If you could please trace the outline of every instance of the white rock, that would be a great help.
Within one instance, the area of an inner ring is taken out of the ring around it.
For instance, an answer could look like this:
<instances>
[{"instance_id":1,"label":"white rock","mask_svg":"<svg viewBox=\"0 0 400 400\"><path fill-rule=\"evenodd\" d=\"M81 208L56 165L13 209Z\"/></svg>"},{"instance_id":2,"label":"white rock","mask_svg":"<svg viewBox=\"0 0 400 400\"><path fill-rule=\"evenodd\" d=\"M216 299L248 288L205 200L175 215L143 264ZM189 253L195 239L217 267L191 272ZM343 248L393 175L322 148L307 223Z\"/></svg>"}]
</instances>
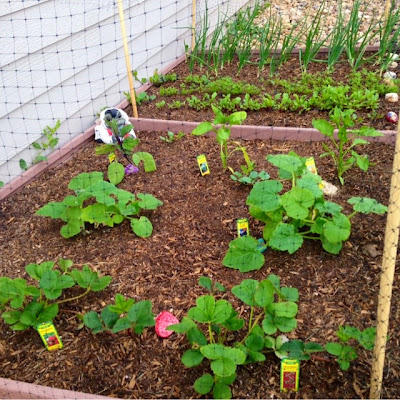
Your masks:
<instances>
[{"instance_id":1,"label":"white rock","mask_svg":"<svg viewBox=\"0 0 400 400\"><path fill-rule=\"evenodd\" d=\"M397 68L398 64L397 62L393 61L389 64L388 68L393 69Z\"/></svg>"},{"instance_id":2,"label":"white rock","mask_svg":"<svg viewBox=\"0 0 400 400\"><path fill-rule=\"evenodd\" d=\"M387 93L385 96L385 100L389 102L396 103L394 102L398 102L399 98L397 93Z\"/></svg>"},{"instance_id":3,"label":"white rock","mask_svg":"<svg viewBox=\"0 0 400 400\"><path fill-rule=\"evenodd\" d=\"M399 54L394 53L390 53L390 60L393 61L398 61L400 59Z\"/></svg>"},{"instance_id":4,"label":"white rock","mask_svg":"<svg viewBox=\"0 0 400 400\"><path fill-rule=\"evenodd\" d=\"M388 71L384 73L383 77L389 79L396 79L397 75L395 72L391 71Z\"/></svg>"},{"instance_id":5,"label":"white rock","mask_svg":"<svg viewBox=\"0 0 400 400\"><path fill-rule=\"evenodd\" d=\"M323 186L322 190L324 194L330 196L334 196L337 194L338 190L338 188L334 185L326 181L322 180L321 182L323 185Z\"/></svg>"}]
</instances>

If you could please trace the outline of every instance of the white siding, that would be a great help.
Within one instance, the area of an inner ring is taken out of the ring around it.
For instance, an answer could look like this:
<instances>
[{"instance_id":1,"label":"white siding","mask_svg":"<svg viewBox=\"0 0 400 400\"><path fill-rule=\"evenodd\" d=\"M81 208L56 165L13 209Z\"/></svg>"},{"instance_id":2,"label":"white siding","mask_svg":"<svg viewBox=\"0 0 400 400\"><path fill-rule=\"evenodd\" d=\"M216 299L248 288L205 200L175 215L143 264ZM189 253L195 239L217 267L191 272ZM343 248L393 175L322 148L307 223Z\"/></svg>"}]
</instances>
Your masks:
<instances>
[{"instance_id":1,"label":"white siding","mask_svg":"<svg viewBox=\"0 0 400 400\"><path fill-rule=\"evenodd\" d=\"M0 93L0 181L7 182L20 174L19 159L23 158L30 164L37 153L30 144L41 139L43 128L47 125L53 126L58 119L62 120L58 133L60 147L92 125L100 108L117 104L124 97L123 92L129 90L119 22L118 8L115 0L0 0ZM165 67L184 53L184 43L191 44L192 0L124 0L124 9L132 67L140 77L150 77L156 69ZM247 0L225 1L215 0L210 7L212 16L218 12L218 2L230 15L249 1ZM200 21L205 2L200 0L197 9Z\"/></svg>"}]
</instances>

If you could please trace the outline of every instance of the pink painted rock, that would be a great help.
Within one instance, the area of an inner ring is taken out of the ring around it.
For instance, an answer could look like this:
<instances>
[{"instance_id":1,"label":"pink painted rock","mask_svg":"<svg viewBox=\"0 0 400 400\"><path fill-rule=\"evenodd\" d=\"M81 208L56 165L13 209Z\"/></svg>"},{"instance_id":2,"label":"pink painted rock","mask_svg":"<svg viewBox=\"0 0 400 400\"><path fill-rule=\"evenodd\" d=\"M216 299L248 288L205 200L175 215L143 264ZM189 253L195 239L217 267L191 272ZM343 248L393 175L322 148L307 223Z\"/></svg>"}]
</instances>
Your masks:
<instances>
[{"instance_id":1,"label":"pink painted rock","mask_svg":"<svg viewBox=\"0 0 400 400\"><path fill-rule=\"evenodd\" d=\"M389 111L385 117L387 121L393 123L397 123L398 121L398 115L394 112L390 111L390 113Z\"/></svg>"},{"instance_id":2,"label":"pink painted rock","mask_svg":"<svg viewBox=\"0 0 400 400\"><path fill-rule=\"evenodd\" d=\"M168 338L174 332L172 331L166 330L167 327L174 324L178 324L180 322L179 321L174 315L167 311L162 311L156 318L155 330L158 336L162 338Z\"/></svg>"}]
</instances>

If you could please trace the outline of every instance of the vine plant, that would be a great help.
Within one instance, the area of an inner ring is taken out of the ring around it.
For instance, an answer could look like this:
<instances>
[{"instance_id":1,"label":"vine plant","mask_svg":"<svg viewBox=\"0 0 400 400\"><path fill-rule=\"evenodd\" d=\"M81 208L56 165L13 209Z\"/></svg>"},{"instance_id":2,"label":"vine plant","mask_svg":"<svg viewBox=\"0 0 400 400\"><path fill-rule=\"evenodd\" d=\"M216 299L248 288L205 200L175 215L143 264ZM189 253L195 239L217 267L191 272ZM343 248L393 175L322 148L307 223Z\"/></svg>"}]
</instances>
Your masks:
<instances>
[{"instance_id":1,"label":"vine plant","mask_svg":"<svg viewBox=\"0 0 400 400\"><path fill-rule=\"evenodd\" d=\"M284 185L278 180L268 180L256 183L250 192L246 202L250 207L249 212L256 219L266 224L263 231L263 238L267 246L280 251L288 251L291 255L302 246L304 239L319 240L325 251L334 254L339 254L344 241L348 240L351 232L351 218L357 213L370 213L383 214L387 211L387 207L379 203L375 199L360 197L353 197L347 201L353 206L353 212L347 216L342 212L343 208L339 204L325 200L321 185L321 177L307 170L306 165L306 159L292 152L286 155L270 155L266 157L268 161L279 168L279 179L291 181L291 189L280 195ZM229 245L229 249L223 261L225 266L245 272L261 268L264 263L264 256L258 251L258 241L249 235L232 241Z\"/></svg>"}]
</instances>

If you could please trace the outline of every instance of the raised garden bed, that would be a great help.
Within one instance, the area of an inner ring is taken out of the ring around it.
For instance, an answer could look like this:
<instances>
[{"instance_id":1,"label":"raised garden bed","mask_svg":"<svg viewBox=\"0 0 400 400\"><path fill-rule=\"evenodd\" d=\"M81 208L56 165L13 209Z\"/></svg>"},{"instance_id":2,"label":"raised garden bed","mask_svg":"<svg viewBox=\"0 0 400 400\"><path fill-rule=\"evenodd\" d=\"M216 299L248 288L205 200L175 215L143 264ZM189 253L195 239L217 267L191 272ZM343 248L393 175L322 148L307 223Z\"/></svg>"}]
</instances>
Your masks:
<instances>
[{"instance_id":1,"label":"raised garden bed","mask_svg":"<svg viewBox=\"0 0 400 400\"><path fill-rule=\"evenodd\" d=\"M62 223L33 215L39 208L50 201L59 201L71 192L67 188L68 183L78 172L107 171L107 157L94 155L95 143L90 143L65 164L44 174L19 192L2 201L0 209L2 243L1 248L1 276L25 277L24 266L32 262L70 258L79 266L86 264L113 278L109 287L102 292L89 294L85 299L62 306L55 323L64 343L64 349L54 353L46 352L36 331L13 332L2 322L0 341L3 377L89 393L130 398L186 398L194 396L193 381L210 369L203 363L201 367L186 369L180 361L181 354L189 348L182 335L175 334L164 340L158 338L151 327L140 336L101 334L93 335L85 328L79 330L80 321L76 314L102 309L118 292L138 300L152 300L154 314L170 309L180 320L195 303L195 299L206 291L197 285L199 277L206 275L224 284L229 291L223 296L235 305L243 317L250 311L229 292L244 279L262 280L272 273L281 277L282 284L300 289L298 327L289 337L322 343L335 340L335 332L340 325L352 325L362 329L375 324L375 314L378 289L385 216L354 216L351 236L338 256L326 253L318 242L308 241L294 254L267 249L265 267L246 274L221 266L230 241L236 237L236 219L249 216L245 200L251 188L233 182L221 167L218 147L213 138L187 136L171 144L161 142L159 133L140 132L140 151L152 152L157 164L157 172L127 176L119 187L135 193L151 193L164 202L163 206L149 215L154 227L153 235L145 240L135 237L127 223L110 228L88 226L88 230L70 239L63 239L59 233ZM325 353L319 358L301 364L300 396L316 398L351 398L368 396L371 353L362 350L348 371L341 371L337 363ZM346 175L346 182L334 200L343 206L347 215L351 207L345 201L352 196L365 196L375 198L384 204L388 203L393 147L378 143L364 147L374 165L366 173L353 168ZM238 378L232 386L233 396L242 398L271 397L289 398L293 395L279 392L279 359L268 353L266 362L238 367ZM329 159L317 159L323 150L319 142L269 141L244 141L250 156L260 169L266 169L272 176L275 168L265 161L265 155L286 153L292 150L303 156L315 156L319 174L328 181L338 184L334 168ZM384 376L383 397L396 399L400 392L398 377L400 360L396 350L399 330L394 315L391 321L387 358L389 367ZM196 155L207 154L211 174L201 178L196 161ZM261 237L262 225L250 219L250 231L256 237ZM400 300L396 292L396 283L393 296L393 309L397 308ZM232 158L232 165L238 166L239 156Z\"/></svg>"}]
</instances>

